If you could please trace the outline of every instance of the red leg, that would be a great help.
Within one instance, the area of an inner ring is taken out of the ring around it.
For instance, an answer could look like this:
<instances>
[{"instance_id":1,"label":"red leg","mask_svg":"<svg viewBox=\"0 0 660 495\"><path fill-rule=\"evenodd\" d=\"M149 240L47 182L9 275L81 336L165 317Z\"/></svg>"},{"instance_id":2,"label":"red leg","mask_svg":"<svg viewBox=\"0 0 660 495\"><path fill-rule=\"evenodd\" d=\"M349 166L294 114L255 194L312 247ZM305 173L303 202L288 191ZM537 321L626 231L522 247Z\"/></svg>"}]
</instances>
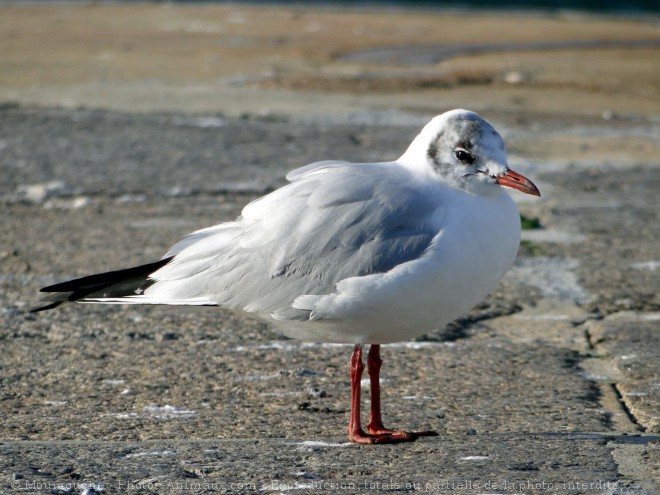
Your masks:
<instances>
[{"instance_id":1,"label":"red leg","mask_svg":"<svg viewBox=\"0 0 660 495\"><path fill-rule=\"evenodd\" d=\"M364 369L364 365L362 362L362 345L356 343L351 357L349 367L351 386L351 406L348 430L349 441L359 443L372 443L370 438L363 430L361 426L360 409L361 383L361 379Z\"/></svg>"},{"instance_id":2,"label":"red leg","mask_svg":"<svg viewBox=\"0 0 660 495\"><path fill-rule=\"evenodd\" d=\"M413 435L407 433L403 431L398 431L385 428L382 421L380 398L380 370L382 363L380 356L380 345L371 345L369 351L367 358L367 367L370 380L370 396L371 400L370 419L366 429L373 435L381 435L386 434L401 437L402 440L414 440Z\"/></svg>"},{"instance_id":3,"label":"red leg","mask_svg":"<svg viewBox=\"0 0 660 495\"><path fill-rule=\"evenodd\" d=\"M367 360L368 373L370 378L371 396L371 403L370 420L367 426L367 430L374 435L385 435L405 441L413 441L419 436L435 436L438 434L432 431L410 432L389 429L384 426L382 420L380 397L380 371L382 363L380 356L380 345L371 345L368 355Z\"/></svg>"},{"instance_id":4,"label":"red leg","mask_svg":"<svg viewBox=\"0 0 660 495\"><path fill-rule=\"evenodd\" d=\"M350 362L351 396L351 410L348 431L349 441L364 444L387 443L414 441L420 434L389 430L383 427L381 418L380 405L379 373L381 361L379 355L379 346L372 345L370 349L367 362L369 367L372 405L371 409L370 420L368 427L369 433L365 433L361 426L360 408L361 380L364 369L364 365L362 361L362 345L357 344L354 348ZM432 432L422 432L421 435L435 434Z\"/></svg>"}]
</instances>

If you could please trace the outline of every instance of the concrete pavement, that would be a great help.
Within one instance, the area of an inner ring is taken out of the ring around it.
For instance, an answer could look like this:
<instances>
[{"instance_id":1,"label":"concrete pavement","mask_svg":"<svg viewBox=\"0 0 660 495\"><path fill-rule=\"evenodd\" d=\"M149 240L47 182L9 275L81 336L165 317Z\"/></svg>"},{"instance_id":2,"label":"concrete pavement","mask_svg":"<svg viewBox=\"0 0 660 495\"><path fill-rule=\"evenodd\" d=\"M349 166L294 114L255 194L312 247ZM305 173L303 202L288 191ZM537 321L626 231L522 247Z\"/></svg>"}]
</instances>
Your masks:
<instances>
[{"instance_id":1,"label":"concrete pavement","mask_svg":"<svg viewBox=\"0 0 660 495\"><path fill-rule=\"evenodd\" d=\"M564 88L561 110L548 109L547 99L562 86L478 84L481 92L494 94L492 106L471 101L506 136L512 167L534 179L544 196L539 200L515 196L528 226L517 262L500 287L466 317L416 341L383 347L384 416L391 426L437 430L441 435L401 446L362 447L345 443L349 393L347 366L350 347L309 344L285 340L258 322L222 311L76 306L30 316L24 311L37 302L38 288L56 280L153 260L187 232L235 217L246 202L282 184L286 170L319 159L343 158L355 161L396 158L437 107L468 102L477 87L465 83L427 93L380 93L355 112L353 96L326 88L295 90L318 105L304 107L283 97L269 112L249 111L241 116L225 93L213 111L186 113L188 89L133 112L119 111L102 98L83 101L89 108L71 108L24 93L0 107L0 201L3 235L0 239L0 394L0 491L8 493L348 493L659 493L658 262L659 128L652 81L645 80L621 93L632 113L602 113L614 103L607 90ZM606 73L606 65L583 63L582 82ZM287 90L250 87L239 93L282 96ZM619 55L633 65L641 52L632 49ZM332 23L353 22L356 18L335 11ZM619 24L614 20L589 20L583 24L598 31L599 22ZM251 11L228 24L244 28ZM531 74L542 65L521 55ZM34 24L49 18L37 9L31 18ZM366 64L391 82L392 72ZM573 62L602 54L569 54ZM649 22L640 20L637 35L645 35ZM504 94L517 94L526 102L514 104ZM84 9L57 13L85 17ZM495 29L511 21L493 17ZM427 109L411 101L433 100ZM474 63L458 56L452 65Z\"/></svg>"}]
</instances>

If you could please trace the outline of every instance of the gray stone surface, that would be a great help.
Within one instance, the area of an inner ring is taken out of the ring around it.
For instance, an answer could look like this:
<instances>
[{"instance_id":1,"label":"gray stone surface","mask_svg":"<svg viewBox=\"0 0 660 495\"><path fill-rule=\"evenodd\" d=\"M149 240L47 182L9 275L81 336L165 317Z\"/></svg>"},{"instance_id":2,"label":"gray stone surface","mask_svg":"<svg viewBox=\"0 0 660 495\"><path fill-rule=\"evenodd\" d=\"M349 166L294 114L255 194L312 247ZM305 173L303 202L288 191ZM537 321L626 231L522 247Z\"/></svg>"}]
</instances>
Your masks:
<instances>
[{"instance_id":1,"label":"gray stone surface","mask_svg":"<svg viewBox=\"0 0 660 495\"><path fill-rule=\"evenodd\" d=\"M466 317L417 341L384 346L383 384L385 420L395 427L436 429L441 435L405 445L368 448L345 444L349 391L347 363L351 347L308 344L283 339L258 322L224 311L78 306L30 316L25 310L38 302L38 287L66 278L153 260L188 231L235 217L246 202L283 183L285 170L319 159L344 158L357 161L396 158L416 133L417 127L333 122L154 114L141 116L98 111L5 107L0 110L0 201L3 235L0 239L0 416L0 491L15 493L207 493L356 493L658 493L658 279L658 162L592 164L581 162L563 167L532 163L515 167L540 183L544 199L519 203L525 217L538 218L542 228L527 233L517 262L500 287ZM526 151L525 127L505 119L501 124L515 150ZM537 137L557 127L548 121L535 130Z\"/></svg>"},{"instance_id":2,"label":"gray stone surface","mask_svg":"<svg viewBox=\"0 0 660 495\"><path fill-rule=\"evenodd\" d=\"M660 319L659 313L623 312L600 321L589 322L588 329L590 338L601 357L605 358L610 366L609 377L634 418L646 431L660 433L660 386L657 375L658 365L660 361L660 334L658 330Z\"/></svg>"},{"instance_id":3,"label":"gray stone surface","mask_svg":"<svg viewBox=\"0 0 660 495\"><path fill-rule=\"evenodd\" d=\"M638 446L641 438L563 433L559 434L530 434L448 435L442 442L426 441L408 445L366 450L336 437L326 438L322 441L259 439L152 441L138 443L114 442L34 442L29 445L10 443L0 447L1 454L20 461L5 468L19 476L8 484L16 487L37 486L36 493L51 493L68 486L82 487L82 481L104 488L105 493L313 493L621 493L618 482L612 475L617 469L609 444ZM627 493L649 493L642 484ZM35 466L42 466L44 457L48 459L48 468L37 471Z\"/></svg>"}]
</instances>

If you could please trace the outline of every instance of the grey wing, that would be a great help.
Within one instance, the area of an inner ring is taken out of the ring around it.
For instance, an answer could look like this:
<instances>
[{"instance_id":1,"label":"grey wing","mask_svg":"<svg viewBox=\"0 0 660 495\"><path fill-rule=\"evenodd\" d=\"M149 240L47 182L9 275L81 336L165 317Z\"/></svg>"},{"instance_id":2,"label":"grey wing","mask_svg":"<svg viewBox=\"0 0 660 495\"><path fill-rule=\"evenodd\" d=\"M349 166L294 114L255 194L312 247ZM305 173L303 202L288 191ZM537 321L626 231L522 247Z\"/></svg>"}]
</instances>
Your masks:
<instances>
[{"instance_id":1,"label":"grey wing","mask_svg":"<svg viewBox=\"0 0 660 495\"><path fill-rule=\"evenodd\" d=\"M167 254L176 256L171 262L151 276L158 282L148 289L148 296L178 300L207 298L220 306L273 316L279 319L308 319L311 311L292 308L293 300L302 295L322 295L334 292L336 284L343 279L386 272L398 265L419 258L429 245L437 231L425 220L435 208L407 185L409 178L404 170L391 164L352 164L335 162L327 166L320 164L296 175L294 182L246 206L241 217L235 221L202 230L183 240Z\"/></svg>"}]
</instances>

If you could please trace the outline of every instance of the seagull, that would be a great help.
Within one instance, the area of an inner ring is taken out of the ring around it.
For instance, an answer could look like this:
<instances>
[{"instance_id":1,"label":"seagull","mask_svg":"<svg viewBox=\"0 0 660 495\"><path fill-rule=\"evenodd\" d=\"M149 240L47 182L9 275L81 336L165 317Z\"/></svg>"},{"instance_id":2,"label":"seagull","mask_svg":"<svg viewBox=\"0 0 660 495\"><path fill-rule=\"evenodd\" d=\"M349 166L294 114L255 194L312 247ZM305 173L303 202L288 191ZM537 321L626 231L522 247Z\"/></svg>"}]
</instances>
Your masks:
<instances>
[{"instance_id":1,"label":"seagull","mask_svg":"<svg viewBox=\"0 0 660 495\"><path fill-rule=\"evenodd\" d=\"M425 126L398 160L378 163L352 163L344 161L321 161L294 170L287 175L288 184L246 205L238 219L195 231L178 242L158 261L130 268L91 275L42 288L41 292L52 293L36 311L51 309L71 300L80 303L215 306L247 314L270 323L285 336L315 342L352 344L353 349L349 364L351 403L348 439L361 445L408 442L438 433L431 431L411 432L386 428L382 421L380 397L380 345L411 339L440 328L469 310L493 290L512 265L519 247L521 230L518 208L504 189L515 189L537 197L541 195L532 181L508 168L504 141L495 129L474 112L458 109L438 115ZM370 414L366 429L362 427L360 405L364 345L370 345L366 361L370 383Z\"/></svg>"}]
</instances>

